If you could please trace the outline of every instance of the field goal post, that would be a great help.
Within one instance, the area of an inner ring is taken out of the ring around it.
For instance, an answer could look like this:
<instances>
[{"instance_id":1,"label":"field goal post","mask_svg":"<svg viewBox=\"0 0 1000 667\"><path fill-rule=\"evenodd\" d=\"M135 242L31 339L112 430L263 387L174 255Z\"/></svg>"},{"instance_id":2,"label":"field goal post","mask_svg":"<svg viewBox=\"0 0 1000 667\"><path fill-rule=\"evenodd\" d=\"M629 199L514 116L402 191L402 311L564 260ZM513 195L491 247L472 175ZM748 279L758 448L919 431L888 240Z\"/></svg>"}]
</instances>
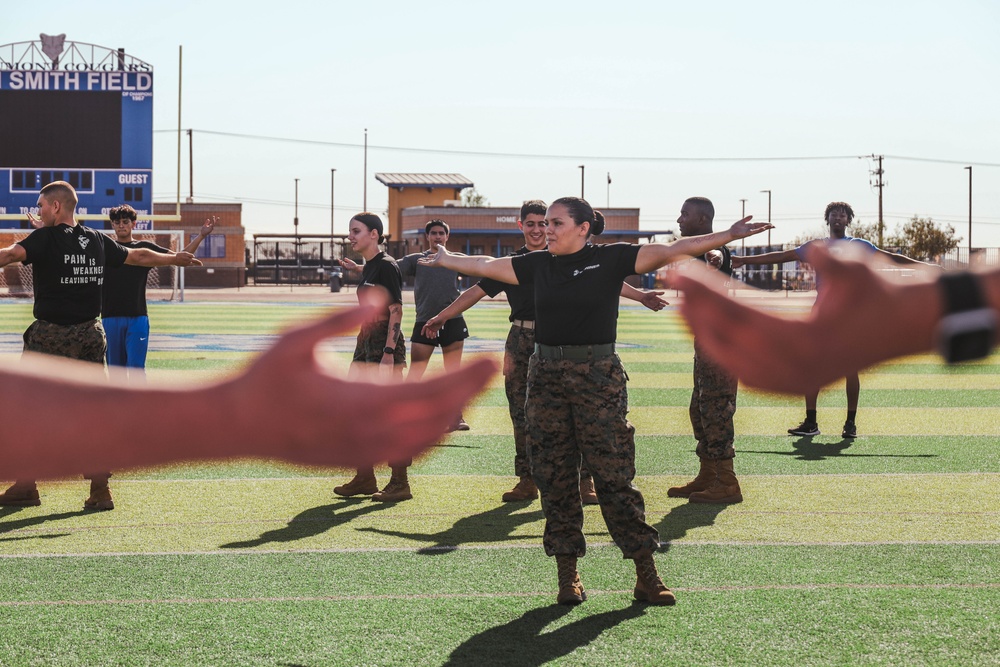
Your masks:
<instances>
[{"instance_id":1,"label":"field goal post","mask_svg":"<svg viewBox=\"0 0 1000 667\"><path fill-rule=\"evenodd\" d=\"M183 267L168 266L151 268L147 278L147 301L183 301L184 284ZM9 297L33 297L32 267L17 263L0 268L0 298ZM181 250L186 244L184 240L185 232L181 230L167 230L147 231L133 230L133 239L140 241L149 241L174 252ZM33 230L2 230L13 237L14 244L26 237ZM111 236L109 230L99 230Z\"/></svg>"}]
</instances>

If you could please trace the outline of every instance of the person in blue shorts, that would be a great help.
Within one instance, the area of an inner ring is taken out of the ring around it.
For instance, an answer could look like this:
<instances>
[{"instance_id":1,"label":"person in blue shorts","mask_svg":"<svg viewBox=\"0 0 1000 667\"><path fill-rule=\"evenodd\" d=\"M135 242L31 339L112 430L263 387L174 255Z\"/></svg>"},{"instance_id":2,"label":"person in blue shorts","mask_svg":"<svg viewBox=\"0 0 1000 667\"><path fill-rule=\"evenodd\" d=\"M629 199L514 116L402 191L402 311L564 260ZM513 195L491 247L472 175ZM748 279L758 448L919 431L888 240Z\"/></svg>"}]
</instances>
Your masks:
<instances>
[{"instance_id":1,"label":"person in blue shorts","mask_svg":"<svg viewBox=\"0 0 1000 667\"><path fill-rule=\"evenodd\" d=\"M854 217L854 211L847 202L832 202L826 206L824 216L828 229L828 237L824 239L815 239L792 249L750 256L733 256L733 269L748 265L763 265L805 260L805 249L812 244L824 244L834 251L839 247L854 247L885 257L898 264L927 264L903 255L882 250L867 240L848 236L847 230ZM842 438L852 439L857 436L856 418L860 392L860 376L855 372L846 375L847 417L842 429ZM806 409L805 419L797 426L788 430L789 435L802 436L814 436L820 433L817 418L817 403L819 391L809 392L805 397Z\"/></svg>"},{"instance_id":2,"label":"person in blue shorts","mask_svg":"<svg viewBox=\"0 0 1000 667\"><path fill-rule=\"evenodd\" d=\"M106 359L108 366L125 367L129 378L140 382L145 380L145 365L148 349L150 331L146 299L146 289L148 274L152 267L125 264L117 267L106 267L102 290L101 320L107 340ZM170 253L169 249L160 246L150 241L141 241L133 239L133 233L137 219L137 212L130 206L126 204L110 209L109 215L116 241L127 248L144 248L160 254ZM208 237L214 229L217 220L214 216L205 222L197 236L184 248L184 252L194 254L204 239Z\"/></svg>"}]
</instances>

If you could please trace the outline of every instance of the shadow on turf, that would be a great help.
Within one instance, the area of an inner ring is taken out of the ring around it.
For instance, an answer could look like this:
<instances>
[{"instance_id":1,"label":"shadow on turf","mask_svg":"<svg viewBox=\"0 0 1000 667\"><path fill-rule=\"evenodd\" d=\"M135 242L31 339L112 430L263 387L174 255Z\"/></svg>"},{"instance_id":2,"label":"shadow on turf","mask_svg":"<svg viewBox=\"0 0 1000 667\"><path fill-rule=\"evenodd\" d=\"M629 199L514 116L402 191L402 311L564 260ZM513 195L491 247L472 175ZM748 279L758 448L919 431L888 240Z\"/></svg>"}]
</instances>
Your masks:
<instances>
[{"instance_id":1,"label":"shadow on turf","mask_svg":"<svg viewBox=\"0 0 1000 667\"><path fill-rule=\"evenodd\" d=\"M623 622L644 615L645 605L633 604L627 608L586 616L549 632L543 632L547 626L570 613L573 607L554 605L530 610L519 618L503 625L488 629L470 638L455 649L443 667L481 664L490 658L490 662L515 667L536 667L565 656L597 639L603 632Z\"/></svg>"},{"instance_id":2,"label":"shadow on turf","mask_svg":"<svg viewBox=\"0 0 1000 667\"><path fill-rule=\"evenodd\" d=\"M255 539L221 545L220 548L241 549L256 547L271 543L291 542L321 534L333 527L349 522L357 517L387 508L387 504L369 502L369 498L359 499L349 498L327 505L307 509L291 519L286 527L265 532Z\"/></svg>"},{"instance_id":3,"label":"shadow on turf","mask_svg":"<svg viewBox=\"0 0 1000 667\"><path fill-rule=\"evenodd\" d=\"M838 442L826 443L814 442L815 436L802 436L793 441L793 451L768 451L740 449L739 453L752 454L760 454L782 456L792 456L799 460L808 461L821 461L830 458L845 456L854 457L889 458L933 458L939 456L935 454L886 454L864 453L851 453L846 451L854 444L854 439L844 438Z\"/></svg>"},{"instance_id":4,"label":"shadow on turf","mask_svg":"<svg viewBox=\"0 0 1000 667\"><path fill-rule=\"evenodd\" d=\"M418 553L426 555L438 555L453 551L463 544L471 542L500 542L511 538L512 534L519 526L538 521L542 516L541 509L514 514L515 510L524 507L522 503L506 503L481 513L462 518L455 522L452 527L437 533L411 533L367 527L358 528L359 531L375 532L420 542L430 542L434 544L419 549Z\"/></svg>"},{"instance_id":5,"label":"shadow on turf","mask_svg":"<svg viewBox=\"0 0 1000 667\"><path fill-rule=\"evenodd\" d=\"M53 521L68 519L90 514L90 512L81 509L77 511L57 513L7 521L7 517L26 508L18 507L3 507L0 511L0 542L27 539L23 537L3 537L4 534L44 524ZM40 535L31 535L31 539L43 539L62 536L66 534Z\"/></svg>"},{"instance_id":6,"label":"shadow on turf","mask_svg":"<svg viewBox=\"0 0 1000 667\"><path fill-rule=\"evenodd\" d=\"M690 529L713 525L718 515L731 505L719 504L706 504L684 503L671 509L654 527L659 534L661 544L660 551L665 552L670 549L671 543L684 537Z\"/></svg>"}]
</instances>

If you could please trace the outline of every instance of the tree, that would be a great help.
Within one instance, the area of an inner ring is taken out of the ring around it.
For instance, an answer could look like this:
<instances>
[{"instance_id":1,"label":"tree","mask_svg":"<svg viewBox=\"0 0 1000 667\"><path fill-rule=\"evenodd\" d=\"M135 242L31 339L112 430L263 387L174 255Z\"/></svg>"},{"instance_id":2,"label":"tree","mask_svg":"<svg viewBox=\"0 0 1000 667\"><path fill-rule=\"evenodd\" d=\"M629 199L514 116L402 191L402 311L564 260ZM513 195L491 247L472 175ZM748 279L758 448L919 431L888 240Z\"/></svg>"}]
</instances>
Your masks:
<instances>
[{"instance_id":1,"label":"tree","mask_svg":"<svg viewBox=\"0 0 1000 667\"><path fill-rule=\"evenodd\" d=\"M878 222L864 223L857 219L851 223L848 233L849 236L866 240L876 245L879 243Z\"/></svg>"},{"instance_id":2,"label":"tree","mask_svg":"<svg viewBox=\"0 0 1000 667\"><path fill-rule=\"evenodd\" d=\"M803 234L797 235L793 240L792 244L794 247L798 247L810 241L826 237L828 233L825 223L821 228L816 231L810 232L806 232Z\"/></svg>"},{"instance_id":3,"label":"tree","mask_svg":"<svg viewBox=\"0 0 1000 667\"><path fill-rule=\"evenodd\" d=\"M921 218L915 215L902 228L887 241L887 245L898 245L904 253L913 258L926 261L934 260L958 247L960 240L953 226L949 224L940 226L930 218Z\"/></svg>"},{"instance_id":4,"label":"tree","mask_svg":"<svg viewBox=\"0 0 1000 667\"><path fill-rule=\"evenodd\" d=\"M488 199L474 188L468 188L462 191L461 200L463 207L484 207L489 205Z\"/></svg>"}]
</instances>

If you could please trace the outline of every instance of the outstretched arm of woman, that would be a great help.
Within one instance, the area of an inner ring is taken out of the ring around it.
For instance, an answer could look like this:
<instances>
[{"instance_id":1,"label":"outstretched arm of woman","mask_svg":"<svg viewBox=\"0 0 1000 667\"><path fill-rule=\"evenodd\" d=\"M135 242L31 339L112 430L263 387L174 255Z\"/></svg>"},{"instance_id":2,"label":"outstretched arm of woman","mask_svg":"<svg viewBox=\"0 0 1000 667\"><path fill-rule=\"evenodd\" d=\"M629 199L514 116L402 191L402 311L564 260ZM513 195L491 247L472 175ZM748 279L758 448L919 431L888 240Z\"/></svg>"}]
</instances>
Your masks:
<instances>
[{"instance_id":1,"label":"outstretched arm of woman","mask_svg":"<svg viewBox=\"0 0 1000 667\"><path fill-rule=\"evenodd\" d=\"M752 216L748 216L733 224L728 230L697 236L684 237L670 244L650 243L641 246L636 260L636 273L644 273L656 270L684 256L697 256L736 240L757 234L774 227L767 223L751 223Z\"/></svg>"},{"instance_id":2,"label":"outstretched arm of woman","mask_svg":"<svg viewBox=\"0 0 1000 667\"><path fill-rule=\"evenodd\" d=\"M481 255L469 256L449 252L444 246L438 246L438 253L419 259L418 263L425 266L438 266L451 269L463 274L491 278L507 284L519 284L510 257L496 258Z\"/></svg>"}]
</instances>

